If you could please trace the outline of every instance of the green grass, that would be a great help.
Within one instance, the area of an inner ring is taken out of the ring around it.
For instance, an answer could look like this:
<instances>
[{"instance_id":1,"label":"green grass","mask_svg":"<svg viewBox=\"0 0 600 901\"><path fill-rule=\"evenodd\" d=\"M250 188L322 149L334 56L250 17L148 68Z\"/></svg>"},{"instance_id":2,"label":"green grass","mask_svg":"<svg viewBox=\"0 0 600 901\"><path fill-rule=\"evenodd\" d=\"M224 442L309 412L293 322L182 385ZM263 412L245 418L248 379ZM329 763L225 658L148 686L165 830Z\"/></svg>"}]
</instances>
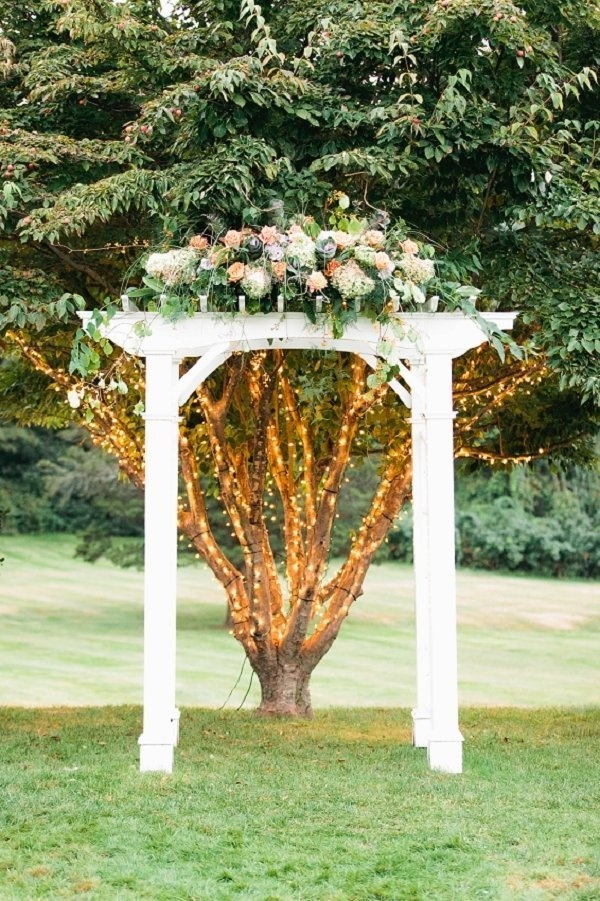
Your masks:
<instances>
[{"instance_id":1,"label":"green grass","mask_svg":"<svg viewBox=\"0 0 600 901\"><path fill-rule=\"evenodd\" d=\"M351 709L320 712L313 722L263 721L249 713L186 710L174 776L138 775L135 740L139 730L140 710L124 707L95 709L0 710L2 757L0 764L0 898L6 901L83 896L95 901L129 899L224 901L228 899L351 901L421 899L425 901L470 901L474 899L600 899L600 768L599 764L600 710L465 710L466 765L463 777L429 773L423 752L410 748L408 711Z\"/></svg>"},{"instance_id":2,"label":"green grass","mask_svg":"<svg viewBox=\"0 0 600 901\"><path fill-rule=\"evenodd\" d=\"M0 555L7 558L0 572L0 704L38 706L0 709L0 901L85 897L106 899L310 901L469 901L479 899L597 901L600 897L600 706L597 654L600 614L599 585L460 573L459 580L461 703L579 705L570 709L462 709L461 723L465 738L465 774L455 777L428 772L424 752L410 748L409 708L414 698L412 575L407 567L388 565L372 569L366 591L315 677L316 718L310 722L264 721L249 713L189 708L222 704L238 674L243 655L221 626L224 604L219 588L199 566L180 571L178 699L183 705L181 739L174 776L139 775L136 743L142 716L138 707L47 707L52 704L102 704L138 701L141 691L142 580L139 573L72 560L73 541L66 536L0 538ZM239 704L247 687L247 671L230 704ZM355 709L321 709L351 703Z\"/></svg>"},{"instance_id":3,"label":"green grass","mask_svg":"<svg viewBox=\"0 0 600 901\"><path fill-rule=\"evenodd\" d=\"M0 705L85 705L137 703L141 700L142 575L138 572L119 569L104 561L92 565L73 558L73 539L57 536L0 536L0 556L7 558L0 570ZM600 704L600 587L598 583L546 580L461 571L458 575L460 700L462 704L511 705L561 705ZM314 706L411 706L414 700L414 641L412 573L409 567L389 563L370 569L365 594L353 608L336 644L318 667L313 678ZM224 703L238 675L243 657L239 645L222 628L224 602L220 587L202 566L182 568L179 581L178 701L185 705L218 706ZM240 704L248 687L248 667L229 704ZM252 707L257 700L255 684L245 704Z\"/></svg>"}]
</instances>

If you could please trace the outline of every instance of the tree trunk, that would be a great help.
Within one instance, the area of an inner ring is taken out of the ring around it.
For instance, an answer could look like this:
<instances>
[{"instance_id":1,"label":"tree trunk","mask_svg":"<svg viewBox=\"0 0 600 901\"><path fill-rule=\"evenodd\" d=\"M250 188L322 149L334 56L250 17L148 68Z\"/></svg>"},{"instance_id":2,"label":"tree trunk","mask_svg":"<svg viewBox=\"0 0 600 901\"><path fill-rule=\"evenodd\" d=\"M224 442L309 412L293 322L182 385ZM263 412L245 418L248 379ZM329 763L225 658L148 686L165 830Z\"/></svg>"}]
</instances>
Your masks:
<instances>
[{"instance_id":1,"label":"tree trunk","mask_svg":"<svg viewBox=\"0 0 600 901\"><path fill-rule=\"evenodd\" d=\"M228 630L232 630L234 626L234 621L231 609L229 602L226 602L225 613L223 624L223 628Z\"/></svg>"},{"instance_id":2,"label":"tree trunk","mask_svg":"<svg viewBox=\"0 0 600 901\"><path fill-rule=\"evenodd\" d=\"M257 709L257 714L266 716L311 717L313 713L310 694L310 682L311 670L297 661L291 664L283 664L279 663L275 666L263 669L257 672L261 687L261 702Z\"/></svg>"},{"instance_id":3,"label":"tree trunk","mask_svg":"<svg viewBox=\"0 0 600 901\"><path fill-rule=\"evenodd\" d=\"M284 371L284 355L258 352L245 361L240 355L216 385L217 393L205 383L197 389L221 500L243 554L244 565L237 568L217 542L209 521L198 466L198 452L185 434L180 441L182 468L189 504L180 513L180 524L227 592L234 636L243 646L261 685L261 700L257 712L264 716L311 717L310 676L333 642L352 604L361 594L364 575L409 490L410 472L406 449L390 454L371 504L355 534L348 557L337 573L325 582L332 531L334 527L339 494L359 424L376 404L383 400L386 388L367 390L366 363L353 357L341 393L338 421L323 443L315 441L308 424L312 410L300 404ZM280 578L270 541L269 522L278 522L276 503L268 503L276 489L281 508L280 521L284 531L287 585ZM245 426L245 444L239 445L229 437L227 418L231 412L252 427Z\"/></svg>"}]
</instances>

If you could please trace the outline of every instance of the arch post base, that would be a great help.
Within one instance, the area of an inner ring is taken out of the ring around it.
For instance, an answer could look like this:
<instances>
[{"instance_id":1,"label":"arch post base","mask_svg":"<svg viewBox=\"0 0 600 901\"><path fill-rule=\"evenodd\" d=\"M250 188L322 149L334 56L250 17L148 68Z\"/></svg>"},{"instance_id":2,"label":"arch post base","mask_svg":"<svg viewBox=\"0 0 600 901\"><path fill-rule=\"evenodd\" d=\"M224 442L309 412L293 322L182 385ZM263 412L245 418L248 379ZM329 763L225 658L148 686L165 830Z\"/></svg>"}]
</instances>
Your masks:
<instances>
[{"instance_id":1,"label":"arch post base","mask_svg":"<svg viewBox=\"0 0 600 901\"><path fill-rule=\"evenodd\" d=\"M143 733L139 740L140 750L140 772L153 772L172 773L174 760L174 746L171 744L164 744L146 743Z\"/></svg>"},{"instance_id":2,"label":"arch post base","mask_svg":"<svg viewBox=\"0 0 600 901\"><path fill-rule=\"evenodd\" d=\"M463 736L459 733L455 738L447 740L441 740L433 739L429 741L427 753L428 763L431 770L453 774L459 774L463 772L462 748L463 742Z\"/></svg>"}]
</instances>

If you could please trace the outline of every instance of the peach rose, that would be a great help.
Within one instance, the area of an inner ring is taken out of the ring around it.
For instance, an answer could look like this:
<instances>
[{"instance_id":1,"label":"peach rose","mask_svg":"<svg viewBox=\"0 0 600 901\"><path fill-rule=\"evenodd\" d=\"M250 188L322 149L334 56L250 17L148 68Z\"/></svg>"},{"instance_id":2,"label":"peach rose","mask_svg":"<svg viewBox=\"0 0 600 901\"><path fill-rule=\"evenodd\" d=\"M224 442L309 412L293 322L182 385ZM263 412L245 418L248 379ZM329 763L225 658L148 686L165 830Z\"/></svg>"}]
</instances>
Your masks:
<instances>
[{"instance_id":1,"label":"peach rose","mask_svg":"<svg viewBox=\"0 0 600 901\"><path fill-rule=\"evenodd\" d=\"M227 277L230 282L238 282L242 280L245 275L246 266L241 262L235 262L229 266L227 270Z\"/></svg>"},{"instance_id":2,"label":"peach rose","mask_svg":"<svg viewBox=\"0 0 600 901\"><path fill-rule=\"evenodd\" d=\"M381 252L376 252L374 259L375 266L378 271L390 271L393 267L392 261L387 253L379 251Z\"/></svg>"},{"instance_id":3,"label":"peach rose","mask_svg":"<svg viewBox=\"0 0 600 901\"><path fill-rule=\"evenodd\" d=\"M242 238L242 232L235 230L229 230L224 236L221 240L222 240L226 247L231 248L237 248L240 246Z\"/></svg>"},{"instance_id":4,"label":"peach rose","mask_svg":"<svg viewBox=\"0 0 600 901\"><path fill-rule=\"evenodd\" d=\"M418 244L410 239L407 239L400 244L400 245L404 253L412 255L418 254L420 249Z\"/></svg>"},{"instance_id":5,"label":"peach rose","mask_svg":"<svg viewBox=\"0 0 600 901\"><path fill-rule=\"evenodd\" d=\"M197 251L201 251L207 248L209 243L207 238L201 235L196 235L191 238L189 242L189 247Z\"/></svg>"},{"instance_id":6,"label":"peach rose","mask_svg":"<svg viewBox=\"0 0 600 901\"><path fill-rule=\"evenodd\" d=\"M332 234L338 248L343 250L348 248L355 244L357 240L357 236L348 233L340 230L334 230Z\"/></svg>"},{"instance_id":7,"label":"peach rose","mask_svg":"<svg viewBox=\"0 0 600 901\"><path fill-rule=\"evenodd\" d=\"M260 236L261 239L265 245L271 244L276 242L279 233L276 227L265 226L261 229Z\"/></svg>"},{"instance_id":8,"label":"peach rose","mask_svg":"<svg viewBox=\"0 0 600 901\"><path fill-rule=\"evenodd\" d=\"M382 247L385 243L385 234L381 231L377 229L369 229L363 234L362 238L364 242L373 248Z\"/></svg>"},{"instance_id":9,"label":"peach rose","mask_svg":"<svg viewBox=\"0 0 600 901\"><path fill-rule=\"evenodd\" d=\"M287 268L287 264L282 261L278 261L271 264L271 269L274 276L277 280L282 281L285 277Z\"/></svg>"},{"instance_id":10,"label":"peach rose","mask_svg":"<svg viewBox=\"0 0 600 901\"><path fill-rule=\"evenodd\" d=\"M313 292L321 291L326 288L328 283L326 278L321 271L314 271L307 277L306 286L309 291L315 293Z\"/></svg>"}]
</instances>

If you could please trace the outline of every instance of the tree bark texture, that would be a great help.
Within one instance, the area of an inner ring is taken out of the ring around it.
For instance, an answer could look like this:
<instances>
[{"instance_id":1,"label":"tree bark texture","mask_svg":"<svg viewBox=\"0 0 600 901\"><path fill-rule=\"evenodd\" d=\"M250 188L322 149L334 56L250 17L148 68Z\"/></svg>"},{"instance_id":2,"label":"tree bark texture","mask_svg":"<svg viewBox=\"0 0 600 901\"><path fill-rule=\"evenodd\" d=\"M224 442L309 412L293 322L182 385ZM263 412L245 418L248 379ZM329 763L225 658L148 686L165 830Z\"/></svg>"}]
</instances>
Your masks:
<instances>
[{"instance_id":1,"label":"tree bark texture","mask_svg":"<svg viewBox=\"0 0 600 901\"><path fill-rule=\"evenodd\" d=\"M310 680L311 672L301 659L293 664L277 664L266 668L258 667L257 672L261 688L261 702L256 712L260 715L268 716L272 715L312 717L312 709L310 691Z\"/></svg>"},{"instance_id":2,"label":"tree bark texture","mask_svg":"<svg viewBox=\"0 0 600 901\"><path fill-rule=\"evenodd\" d=\"M334 641L351 606L361 594L366 571L408 495L410 482L410 459L406 441L389 451L379 487L355 535L350 553L337 573L328 577L327 568L338 499L357 433L367 414L383 402L388 387L366 388L366 363L354 356L342 384L330 430L317 429L302 405L280 351L236 356L217 385L202 385L197 392L197 404L203 420L200 433L212 460L212 470L230 526L243 554L243 566L235 566L218 543L209 522L198 461L198 441L182 434L181 459L188 503L180 511L180 527L224 587L228 598L233 633L243 646L260 683L262 696L258 713L305 717L312 713L309 684L312 671ZM285 589L270 540L269 524L274 518L282 531L285 549ZM268 514L277 507L278 516Z\"/></svg>"}]
</instances>

